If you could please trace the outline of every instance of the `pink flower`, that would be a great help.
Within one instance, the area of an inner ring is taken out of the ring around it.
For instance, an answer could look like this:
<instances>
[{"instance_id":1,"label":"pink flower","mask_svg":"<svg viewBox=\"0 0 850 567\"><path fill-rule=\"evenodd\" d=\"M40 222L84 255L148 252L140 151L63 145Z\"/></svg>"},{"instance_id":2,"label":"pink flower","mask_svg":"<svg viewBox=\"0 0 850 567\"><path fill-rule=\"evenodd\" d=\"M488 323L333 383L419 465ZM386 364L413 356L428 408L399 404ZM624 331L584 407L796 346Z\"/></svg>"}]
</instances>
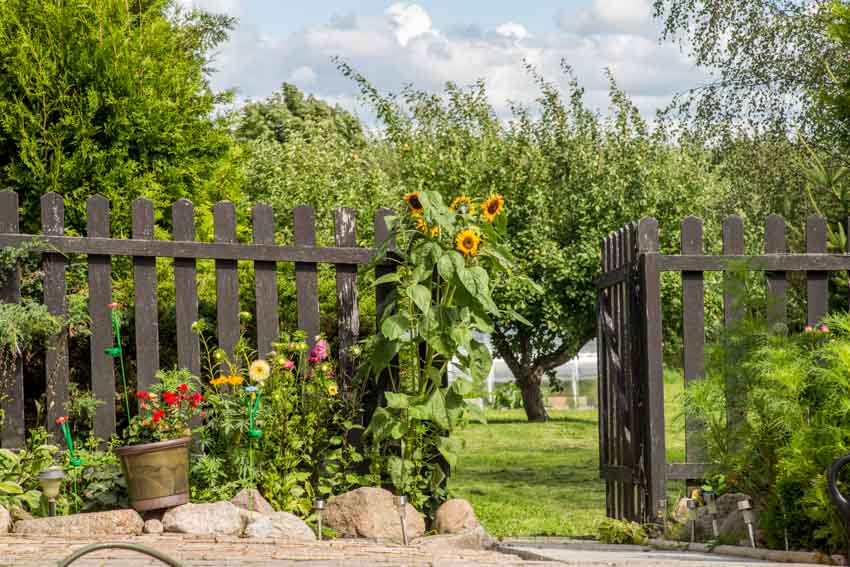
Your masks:
<instances>
[{"instance_id":1,"label":"pink flower","mask_svg":"<svg viewBox=\"0 0 850 567\"><path fill-rule=\"evenodd\" d=\"M327 358L328 354L328 343L324 339L320 339L316 344L309 352L310 362L318 362ZM317 360L312 360L315 358Z\"/></svg>"},{"instance_id":2,"label":"pink flower","mask_svg":"<svg viewBox=\"0 0 850 567\"><path fill-rule=\"evenodd\" d=\"M309 360L310 363L317 363L321 361L321 360L322 359L317 356L310 356L308 360Z\"/></svg>"},{"instance_id":3,"label":"pink flower","mask_svg":"<svg viewBox=\"0 0 850 567\"><path fill-rule=\"evenodd\" d=\"M286 370L290 370L294 368L295 364L292 360L287 359L282 362L282 368Z\"/></svg>"},{"instance_id":4,"label":"pink flower","mask_svg":"<svg viewBox=\"0 0 850 567\"><path fill-rule=\"evenodd\" d=\"M829 328L826 324L822 324L819 328L820 332L824 333L828 333L829 332Z\"/></svg>"},{"instance_id":5,"label":"pink flower","mask_svg":"<svg viewBox=\"0 0 850 567\"><path fill-rule=\"evenodd\" d=\"M806 325L804 329L804 332L811 332L814 330L812 326L810 325Z\"/></svg>"}]
</instances>

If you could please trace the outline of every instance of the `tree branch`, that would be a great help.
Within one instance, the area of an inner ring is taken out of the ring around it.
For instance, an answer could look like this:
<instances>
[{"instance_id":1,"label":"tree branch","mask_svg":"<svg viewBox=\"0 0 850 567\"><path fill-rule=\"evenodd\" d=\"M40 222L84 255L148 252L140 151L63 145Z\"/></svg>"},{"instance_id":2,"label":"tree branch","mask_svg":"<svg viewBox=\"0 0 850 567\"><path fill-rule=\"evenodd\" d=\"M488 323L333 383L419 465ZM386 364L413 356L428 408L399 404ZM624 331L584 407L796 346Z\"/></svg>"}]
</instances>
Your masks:
<instances>
[{"instance_id":1,"label":"tree branch","mask_svg":"<svg viewBox=\"0 0 850 567\"><path fill-rule=\"evenodd\" d=\"M550 370L558 367L564 364L573 358L577 353L577 349L569 348L563 345L554 352L539 358L533 363L533 369L544 373Z\"/></svg>"}]
</instances>

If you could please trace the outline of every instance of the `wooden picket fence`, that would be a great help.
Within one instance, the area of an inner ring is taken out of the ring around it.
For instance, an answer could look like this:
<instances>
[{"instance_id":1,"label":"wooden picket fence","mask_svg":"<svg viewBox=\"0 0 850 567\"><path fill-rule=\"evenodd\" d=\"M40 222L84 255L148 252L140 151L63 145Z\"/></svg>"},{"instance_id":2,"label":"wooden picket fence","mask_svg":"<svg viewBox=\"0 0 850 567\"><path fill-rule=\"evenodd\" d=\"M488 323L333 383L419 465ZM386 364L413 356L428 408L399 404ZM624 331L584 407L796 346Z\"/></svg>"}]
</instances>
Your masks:
<instances>
[{"instance_id":1,"label":"wooden picket fence","mask_svg":"<svg viewBox=\"0 0 850 567\"><path fill-rule=\"evenodd\" d=\"M357 247L355 211L343 207L335 211L335 247L316 247L313 209L303 205L294 210L294 245L275 244L275 223L271 207L261 203L252 208L253 244L238 243L236 236L236 207L226 200L214 205L214 242L195 241L194 204L182 198L171 207L173 240L155 240L153 202L139 198L132 202L132 239L110 238L109 201L98 194L87 200L87 233L85 237L64 237L64 203L61 194L49 193L41 198L42 235L19 234L18 194L0 190L0 248L33 241L43 242L44 303L53 315L66 315L66 254L87 254L91 331L90 348L92 393L100 402L94 421L94 435L107 440L116 430L114 359L104 352L113 342L109 305L112 301L111 257L130 256L133 263L137 386L149 388L159 367L159 320L157 296L156 258L173 258L177 351L178 365L198 375L201 371L199 337L191 328L198 318L197 259L215 260L217 327L218 346L231 353L240 338L238 261L254 261L258 353L268 353L279 335L277 262L294 262L295 271L298 325L311 338L319 333L318 263L335 265L339 346L339 373L343 380L354 371L349 351L359 338L357 267L372 262L378 248L390 238L384 217L393 213L386 208L375 212L375 248ZM19 357L0 372L0 397L6 417L0 440L0 447L22 447L25 439L23 366ZM46 425L53 431L55 418L63 414L69 387L68 335L61 334L53 339L46 352ZM7 276L0 290L0 302L20 302L20 268ZM375 289L379 319L390 289L380 285ZM395 269L390 265L378 266L379 275Z\"/></svg>"},{"instance_id":2,"label":"wooden picket fence","mask_svg":"<svg viewBox=\"0 0 850 567\"><path fill-rule=\"evenodd\" d=\"M787 272L806 273L807 324L815 326L827 314L829 272L850 271L850 254L827 254L827 224L823 217L811 216L806 221L806 253L787 253L785 220L773 214L765 222L764 254L745 256L744 225L740 216L728 216L722 227L723 255L704 255L702 220L691 216L681 221L681 254L659 254L658 223L652 217L633 222L604 238L602 245L602 274L598 280L598 344L600 471L606 483L606 507L609 517L659 523L666 511L666 480L697 481L706 473L705 452L698 435L699 424L686 421L686 463L668 463L666 457L664 402L661 272L681 272L682 285L683 371L686 384L705 376L705 329L704 272L724 271L724 323L727 327L742 316L740 305L733 296L735 273L730 271L730 262L746 263L747 269L766 272L767 320L772 324L786 322ZM728 418L733 421L742 419L734 377L727 378Z\"/></svg>"}]
</instances>

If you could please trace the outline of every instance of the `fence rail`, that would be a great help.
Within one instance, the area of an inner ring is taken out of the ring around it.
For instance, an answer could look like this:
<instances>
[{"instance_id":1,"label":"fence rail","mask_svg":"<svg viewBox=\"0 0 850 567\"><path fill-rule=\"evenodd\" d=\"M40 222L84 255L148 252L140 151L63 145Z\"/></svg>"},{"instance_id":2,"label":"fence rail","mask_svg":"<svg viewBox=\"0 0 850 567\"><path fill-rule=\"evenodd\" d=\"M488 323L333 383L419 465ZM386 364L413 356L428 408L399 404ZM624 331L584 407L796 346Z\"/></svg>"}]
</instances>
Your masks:
<instances>
[{"instance_id":1,"label":"fence rail","mask_svg":"<svg viewBox=\"0 0 850 567\"><path fill-rule=\"evenodd\" d=\"M20 234L17 193L0 190L0 248L35 242L34 251L42 253L44 277L44 303L53 316L67 315L66 254L87 254L91 332L90 349L92 392L104 404L98 407L94 421L94 435L105 439L116 431L115 382L113 358L105 353L113 341L109 305L113 301L111 257L132 257L135 319L134 332L137 357L137 382L140 388L149 388L159 367L159 325L156 258L173 258L177 355L178 366L200 374L200 340L191 327L198 317L197 259L215 260L217 329L219 347L232 353L240 336L238 261L253 261L258 353L268 353L279 334L278 262L294 262L298 325L312 339L319 331L318 263L335 265L340 374L343 382L354 370L349 351L359 338L357 266L373 262L377 249L390 237L384 219L393 212L383 208L375 213L376 248L363 248L356 245L356 221L353 209L341 208L335 211L335 247L316 247L314 209L303 205L294 210L295 245L275 244L275 222L271 207L259 203L252 208L253 244L238 243L236 236L236 209L233 203L222 200L213 207L214 242L196 242L194 205L183 198L171 206L172 240L155 240L153 202L139 198L132 202L132 239L110 238L109 201L98 194L88 199L86 237L64 236L64 202L61 195L50 192L41 198L42 235ZM0 368L0 401L7 417L0 438L0 447L22 447L25 439L24 388L22 360L19 355L7 368ZM70 381L67 332L52 338L45 355L46 387L46 425L53 432L55 419L63 414ZM21 269L16 266L0 283L0 302L21 303ZM378 285L376 295L379 313L390 290ZM392 270L393 266L380 266L382 273Z\"/></svg>"},{"instance_id":2,"label":"fence rail","mask_svg":"<svg viewBox=\"0 0 850 567\"><path fill-rule=\"evenodd\" d=\"M811 215L806 222L806 253L787 253L785 219L771 214L765 221L764 254L745 255L744 224L739 216L726 217L722 227L723 254L704 255L702 219L687 217L681 223L680 255L659 254L658 225L654 218L645 218L607 236L602 243L602 274L597 280L599 319L597 338L599 346L600 452L600 472L606 483L608 516L643 521L658 521L666 511L666 480L699 480L707 471L705 448L698 437L702 424L689 419L685 422L686 463L667 463L665 436L661 278L662 272L681 272L682 294L683 375L686 384L705 377L705 307L704 272L724 271L724 325L729 326L744 315L734 295L736 273L729 268L733 262L744 262L748 271L766 271L767 320L773 324L787 321L787 272L806 273L806 324L817 325L828 312L828 280L830 271L850 271L850 254L827 254L827 226L825 218ZM740 385L729 375L726 383L729 420L734 423L744 418L739 400Z\"/></svg>"}]
</instances>

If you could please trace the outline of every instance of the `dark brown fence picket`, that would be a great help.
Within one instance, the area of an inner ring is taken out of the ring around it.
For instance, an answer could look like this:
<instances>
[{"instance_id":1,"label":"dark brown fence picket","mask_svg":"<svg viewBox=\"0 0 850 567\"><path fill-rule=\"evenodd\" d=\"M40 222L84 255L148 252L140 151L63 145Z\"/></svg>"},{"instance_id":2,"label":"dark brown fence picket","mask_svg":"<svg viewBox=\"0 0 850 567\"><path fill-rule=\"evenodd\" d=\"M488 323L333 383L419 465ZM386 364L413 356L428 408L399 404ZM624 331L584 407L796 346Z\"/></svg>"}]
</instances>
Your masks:
<instances>
[{"instance_id":1,"label":"dark brown fence picket","mask_svg":"<svg viewBox=\"0 0 850 567\"><path fill-rule=\"evenodd\" d=\"M767 319L771 324L784 323L787 317L787 277L785 271L775 271L766 273L767 293ZM765 224L765 254L781 254L786 252L786 231L785 220L779 215L773 214L767 217Z\"/></svg>"},{"instance_id":2,"label":"dark brown fence picket","mask_svg":"<svg viewBox=\"0 0 850 567\"><path fill-rule=\"evenodd\" d=\"M828 311L828 272L822 271L807 271L807 316L808 324L814 326L819 324ZM826 253L826 221L823 217L811 216L806 221L806 253Z\"/></svg>"},{"instance_id":3,"label":"dark brown fence picket","mask_svg":"<svg viewBox=\"0 0 850 567\"><path fill-rule=\"evenodd\" d=\"M705 330L704 285L703 273L699 271L684 271L681 276L682 282L683 348L683 372L686 385L704 378ZM683 220L681 226L681 250L683 254L703 255L703 225L700 219L690 216ZM686 454L688 462L704 462L705 458L704 444L700 438L700 433L704 424L694 420L691 416L686 416Z\"/></svg>"},{"instance_id":4,"label":"dark brown fence picket","mask_svg":"<svg viewBox=\"0 0 850 567\"><path fill-rule=\"evenodd\" d=\"M5 420L0 438L3 446L23 446L25 435L23 367L20 358L9 352L5 352L0 370L0 405L5 415ZM19 233L18 194L8 191L0 191L0 233ZM21 274L19 265L0 275L0 301L10 303L21 303Z\"/></svg>"},{"instance_id":5,"label":"dark brown fence picket","mask_svg":"<svg viewBox=\"0 0 850 567\"><path fill-rule=\"evenodd\" d=\"M308 343L313 346L320 329L318 291L318 271L316 263L310 262L296 262L295 267L297 305L298 313L298 326L307 333ZM295 241L297 245L307 247L315 247L315 231L314 212L311 206L302 205L294 209L294 227Z\"/></svg>"},{"instance_id":6,"label":"dark brown fence picket","mask_svg":"<svg viewBox=\"0 0 850 567\"><path fill-rule=\"evenodd\" d=\"M197 259L215 259L218 344L231 353L240 337L238 260L254 261L258 351L264 356L279 335L277 262L295 262L299 326L308 333L311 345L319 331L318 263L336 265L341 377L350 378L356 367L349 350L359 339L357 266L373 262L376 249L357 247L355 217L352 209L339 209L335 214L335 247L316 247L313 210L305 205L294 210L296 243L288 246L276 244L274 216L270 206L259 204L252 211L254 243L245 245L236 241L236 217L234 204L222 201L213 208L215 242L196 242L193 203L181 198L171 206L172 241L156 240L153 204L144 198L132 202L132 239L110 238L109 201L97 194L87 201L87 237L64 236L64 204L61 196L51 192L42 198L42 236L18 234L18 197L14 192L0 191L0 247L34 243L33 252L43 254L45 304L53 315L67 314L66 281L67 254L87 254L91 327L90 353L93 396L102 401L94 420L95 435L107 439L116 432L115 361L104 350L114 345L110 305L112 301L111 256L131 256L133 268L137 384L144 389L150 385L159 367L159 325L156 258L172 258L174 271L176 336L178 365L200 375L200 343L192 325L198 320ZM0 371L0 394L6 418L0 441L3 447L23 447L25 430L23 367L19 356L13 356ZM55 433L54 419L63 414L70 381L67 331L50 339L45 355L47 418ZM20 267L2 275L0 302L20 303ZM376 239L379 246L391 237L383 218L392 213L384 208L376 214ZM384 310L393 285L383 285L376 290L378 317ZM380 276L395 269L391 262L377 267Z\"/></svg>"},{"instance_id":7,"label":"dark brown fence picket","mask_svg":"<svg viewBox=\"0 0 850 567\"><path fill-rule=\"evenodd\" d=\"M196 259L175 257L173 264L175 284L175 311L178 358L178 365L189 370L196 375L200 375L200 348L198 334L193 331L192 326L198 319L198 301ZM179 199L172 206L173 239L179 242L194 241L196 234L193 203L185 199Z\"/></svg>"},{"instance_id":8,"label":"dark brown fence picket","mask_svg":"<svg viewBox=\"0 0 850 567\"><path fill-rule=\"evenodd\" d=\"M350 350L358 340L359 332L359 314L357 288L357 265L337 264L336 269L336 285L339 352L339 372L341 383L346 389L355 370L354 362ZM348 208L340 208L335 211L335 243L337 247L356 247L356 221L355 210Z\"/></svg>"},{"instance_id":9,"label":"dark brown fence picket","mask_svg":"<svg viewBox=\"0 0 850 567\"><path fill-rule=\"evenodd\" d=\"M277 277L277 262L254 261L255 281L256 317L259 356L264 357L272 351L272 344L279 336L278 298ZM265 204L256 204L252 211L254 243L259 244L274 244L275 238L275 227L274 216L272 208Z\"/></svg>"},{"instance_id":10,"label":"dark brown fence picket","mask_svg":"<svg viewBox=\"0 0 850 567\"><path fill-rule=\"evenodd\" d=\"M91 319L91 359L92 393L99 400L103 402L96 410L94 421L94 432L97 437L107 440L116 430L114 359L104 351L113 346L113 334L110 304L112 300L111 259L110 255L99 255L89 254L88 259L89 311ZM87 233L88 237L110 238L109 201L99 194L88 199L87 206Z\"/></svg>"},{"instance_id":11,"label":"dark brown fence picket","mask_svg":"<svg viewBox=\"0 0 850 567\"><path fill-rule=\"evenodd\" d=\"M47 427L54 439L58 436L59 428L55 420L66 413L65 406L69 396L69 380L68 335L67 330L63 329L50 340L52 346L45 352L46 383L45 387L46 397ZM44 303L52 315L63 318L67 315L67 294L66 274L67 260L62 254L45 253L43 259L44 281ZM53 191L41 197L41 209L42 231L44 235L60 236L64 235L64 203L61 196Z\"/></svg>"},{"instance_id":12,"label":"dark brown fence picket","mask_svg":"<svg viewBox=\"0 0 850 567\"><path fill-rule=\"evenodd\" d=\"M148 390L155 380L155 375L159 368L159 344L156 257L133 257L135 300L136 369L138 389ZM132 219L133 239L154 241L154 216L153 203L146 199L136 199L132 205Z\"/></svg>"}]
</instances>

